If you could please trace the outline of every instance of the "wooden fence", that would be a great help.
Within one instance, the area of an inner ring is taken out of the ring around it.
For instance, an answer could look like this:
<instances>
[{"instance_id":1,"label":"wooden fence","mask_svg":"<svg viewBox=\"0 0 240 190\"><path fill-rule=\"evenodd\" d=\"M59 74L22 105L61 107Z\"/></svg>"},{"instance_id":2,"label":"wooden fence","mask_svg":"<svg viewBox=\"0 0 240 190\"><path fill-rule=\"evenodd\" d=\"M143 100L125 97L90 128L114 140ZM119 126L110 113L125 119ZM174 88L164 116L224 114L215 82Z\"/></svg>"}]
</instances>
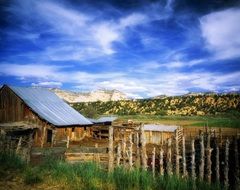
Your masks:
<instances>
[{"instance_id":1,"label":"wooden fence","mask_svg":"<svg viewBox=\"0 0 240 190\"><path fill-rule=\"evenodd\" d=\"M158 173L160 175L172 175L174 174L184 178L188 177L195 181L198 180L203 180L209 183L216 183L220 184L227 189L237 189L240 187L239 178L239 136L225 138L224 141L216 135L213 130L206 129L199 132L199 135L186 139L184 135L177 135L182 132L177 130L174 138L169 138L163 145L146 145L143 126L137 129L130 131L126 134L121 135L117 134L117 142L114 136L114 128L110 126L109 133L109 144L108 151L109 157L108 166L108 170L112 171L115 166L122 166L130 170L135 167L140 167L144 170L148 170L152 172L154 176Z\"/></svg>"}]
</instances>

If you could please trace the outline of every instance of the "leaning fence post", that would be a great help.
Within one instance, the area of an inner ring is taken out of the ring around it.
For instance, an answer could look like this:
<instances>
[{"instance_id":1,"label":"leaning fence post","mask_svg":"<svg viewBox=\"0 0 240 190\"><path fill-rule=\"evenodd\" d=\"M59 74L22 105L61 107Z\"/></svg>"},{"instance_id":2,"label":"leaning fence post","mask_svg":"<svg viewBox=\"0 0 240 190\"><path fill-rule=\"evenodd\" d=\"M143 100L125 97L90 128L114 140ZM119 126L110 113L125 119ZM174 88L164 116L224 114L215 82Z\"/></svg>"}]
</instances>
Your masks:
<instances>
[{"instance_id":1,"label":"leaning fence post","mask_svg":"<svg viewBox=\"0 0 240 190\"><path fill-rule=\"evenodd\" d=\"M22 135L19 139L16 150L16 154L18 154L21 147L22 139Z\"/></svg>"},{"instance_id":2,"label":"leaning fence post","mask_svg":"<svg viewBox=\"0 0 240 190\"><path fill-rule=\"evenodd\" d=\"M147 161L146 148L146 144L144 131L144 127L141 123L140 129L141 137L141 159L142 167L145 171L147 168Z\"/></svg>"},{"instance_id":3,"label":"leaning fence post","mask_svg":"<svg viewBox=\"0 0 240 190\"><path fill-rule=\"evenodd\" d=\"M155 148L154 146L152 153L152 164L151 162L152 166L152 169L153 177L155 177Z\"/></svg>"},{"instance_id":4,"label":"leaning fence post","mask_svg":"<svg viewBox=\"0 0 240 190\"><path fill-rule=\"evenodd\" d=\"M109 145L108 149L109 148L108 152L109 156L108 154L109 158L108 166L108 170L110 173L113 169L114 160L113 151L113 128L111 125L109 128Z\"/></svg>"},{"instance_id":5,"label":"leaning fence post","mask_svg":"<svg viewBox=\"0 0 240 190\"><path fill-rule=\"evenodd\" d=\"M207 152L207 182L210 183L211 183L211 175L212 173L211 168L212 164L211 157L212 148L210 146L210 139L211 137L208 133L208 141L207 145L208 143Z\"/></svg>"},{"instance_id":6,"label":"leaning fence post","mask_svg":"<svg viewBox=\"0 0 240 190\"><path fill-rule=\"evenodd\" d=\"M163 154L164 152L162 146L160 150L159 161L159 166L160 164L159 171L160 175L163 176L164 174L163 160Z\"/></svg>"},{"instance_id":7,"label":"leaning fence post","mask_svg":"<svg viewBox=\"0 0 240 190\"><path fill-rule=\"evenodd\" d=\"M228 173L229 171L229 165L228 161L229 157L229 144L230 144L228 139L226 140L225 149L225 159L224 174L224 183L225 189L228 189L229 185Z\"/></svg>"},{"instance_id":8,"label":"leaning fence post","mask_svg":"<svg viewBox=\"0 0 240 190\"><path fill-rule=\"evenodd\" d=\"M167 154L167 173L168 175L172 175L172 159L171 161L172 155L171 147L172 139L170 138L168 139Z\"/></svg>"},{"instance_id":9,"label":"leaning fence post","mask_svg":"<svg viewBox=\"0 0 240 190\"><path fill-rule=\"evenodd\" d=\"M204 178L204 163L205 159L204 155L205 153L204 140L204 136L202 132L200 135L200 159L199 172L199 176L200 180L203 180Z\"/></svg>"},{"instance_id":10,"label":"leaning fence post","mask_svg":"<svg viewBox=\"0 0 240 190\"><path fill-rule=\"evenodd\" d=\"M183 136L182 139L182 155L183 161L182 159L183 165L183 177L186 177L187 176L186 161L186 153L185 140L185 136Z\"/></svg>"}]
</instances>

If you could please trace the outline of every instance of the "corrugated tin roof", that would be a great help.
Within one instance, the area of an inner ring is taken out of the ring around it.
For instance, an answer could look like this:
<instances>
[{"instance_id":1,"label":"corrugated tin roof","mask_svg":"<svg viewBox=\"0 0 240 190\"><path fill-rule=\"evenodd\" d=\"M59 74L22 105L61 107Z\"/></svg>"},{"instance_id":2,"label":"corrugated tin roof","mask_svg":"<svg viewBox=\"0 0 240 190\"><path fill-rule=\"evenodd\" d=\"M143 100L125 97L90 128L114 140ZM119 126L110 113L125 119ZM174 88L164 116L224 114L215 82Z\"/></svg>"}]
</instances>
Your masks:
<instances>
[{"instance_id":1,"label":"corrugated tin roof","mask_svg":"<svg viewBox=\"0 0 240 190\"><path fill-rule=\"evenodd\" d=\"M167 132L174 132L178 127L179 126L172 125L168 125L152 124L145 124L144 126L144 130L147 131L152 131Z\"/></svg>"},{"instance_id":2,"label":"corrugated tin roof","mask_svg":"<svg viewBox=\"0 0 240 190\"><path fill-rule=\"evenodd\" d=\"M108 116L110 117L104 116L106 117L101 117L97 119L88 118L91 122L96 123L101 123L112 122L118 118L114 116Z\"/></svg>"},{"instance_id":3,"label":"corrugated tin roof","mask_svg":"<svg viewBox=\"0 0 240 190\"><path fill-rule=\"evenodd\" d=\"M71 107L56 95L52 92L51 92L47 89L42 88L20 87L16 87L10 86L10 88L36 113L43 119L56 126L80 125L88 125L92 124L91 122L74 109Z\"/></svg>"}]
</instances>

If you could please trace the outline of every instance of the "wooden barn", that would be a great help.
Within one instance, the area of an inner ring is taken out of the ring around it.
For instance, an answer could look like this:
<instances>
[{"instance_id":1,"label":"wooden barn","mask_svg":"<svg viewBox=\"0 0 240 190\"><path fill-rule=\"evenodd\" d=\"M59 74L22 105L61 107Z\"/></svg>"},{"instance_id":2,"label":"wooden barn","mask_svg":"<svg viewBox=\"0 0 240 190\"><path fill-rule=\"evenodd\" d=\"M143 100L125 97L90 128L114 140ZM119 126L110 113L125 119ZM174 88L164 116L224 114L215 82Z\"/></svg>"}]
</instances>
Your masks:
<instances>
[{"instance_id":1,"label":"wooden barn","mask_svg":"<svg viewBox=\"0 0 240 190\"><path fill-rule=\"evenodd\" d=\"M77 141L81 139L85 136L90 135L91 131L89 126L92 126L92 122L87 119L52 92L47 89L42 88L22 87L17 87L4 85L0 90L0 128L5 126L5 128L11 126L11 122L16 128L17 123L21 123L22 126L24 122L24 127L34 130L33 136L34 140L33 146L47 146L56 144L60 143L64 141L68 138L71 140Z\"/></svg>"}]
</instances>

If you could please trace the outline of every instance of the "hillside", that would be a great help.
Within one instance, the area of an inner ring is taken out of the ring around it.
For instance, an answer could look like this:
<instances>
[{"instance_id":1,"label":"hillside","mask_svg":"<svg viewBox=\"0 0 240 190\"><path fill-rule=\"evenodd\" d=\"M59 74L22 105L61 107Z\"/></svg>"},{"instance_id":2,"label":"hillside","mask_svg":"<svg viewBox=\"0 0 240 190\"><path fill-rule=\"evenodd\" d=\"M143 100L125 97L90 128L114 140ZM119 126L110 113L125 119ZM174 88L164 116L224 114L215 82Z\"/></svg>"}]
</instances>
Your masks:
<instances>
[{"instance_id":1,"label":"hillside","mask_svg":"<svg viewBox=\"0 0 240 190\"><path fill-rule=\"evenodd\" d=\"M67 91L59 89L53 88L54 89L49 89L52 91L61 98L66 101L70 103L83 102L88 102L101 101L105 102L108 101L112 101L123 100L127 99L127 96L123 93L119 91L115 90L100 90L83 93L81 92L77 92Z\"/></svg>"},{"instance_id":2,"label":"hillside","mask_svg":"<svg viewBox=\"0 0 240 190\"><path fill-rule=\"evenodd\" d=\"M101 102L81 103L77 103L73 104L74 108L84 113L84 111L90 107L95 109L98 114L107 114L130 115L140 114L161 115L206 115L223 113L228 112L240 111L240 94L219 94L221 95L214 94L202 95L196 95L192 96L190 95L186 96L166 97L159 99L153 99L131 100L109 101L105 102Z\"/></svg>"}]
</instances>

